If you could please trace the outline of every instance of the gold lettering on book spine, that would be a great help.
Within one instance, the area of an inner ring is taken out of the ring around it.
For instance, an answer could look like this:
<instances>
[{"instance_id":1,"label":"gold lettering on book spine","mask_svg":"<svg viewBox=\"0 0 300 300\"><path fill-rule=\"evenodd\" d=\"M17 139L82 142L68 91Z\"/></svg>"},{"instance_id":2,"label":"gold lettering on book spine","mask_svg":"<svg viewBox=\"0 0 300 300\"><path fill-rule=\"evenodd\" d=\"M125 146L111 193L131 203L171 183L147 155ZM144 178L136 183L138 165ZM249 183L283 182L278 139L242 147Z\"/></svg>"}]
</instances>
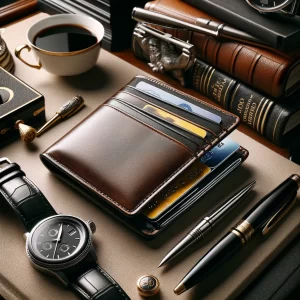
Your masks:
<instances>
[{"instance_id":1,"label":"gold lettering on book spine","mask_svg":"<svg viewBox=\"0 0 300 300\"><path fill-rule=\"evenodd\" d=\"M265 99L265 101L263 105L259 114L258 121L257 119L257 124L256 129L258 133L259 131L259 130L261 122L261 118L263 114L263 112L265 108L270 100L269 99Z\"/></svg>"},{"instance_id":2,"label":"gold lettering on book spine","mask_svg":"<svg viewBox=\"0 0 300 300\"><path fill-rule=\"evenodd\" d=\"M235 80L231 80L231 81L228 86L225 93L224 92L223 103L223 107L226 107L226 99L229 89L231 85L234 81Z\"/></svg>"},{"instance_id":3,"label":"gold lettering on book spine","mask_svg":"<svg viewBox=\"0 0 300 300\"><path fill-rule=\"evenodd\" d=\"M201 92L204 93L205 91L205 89L207 77L210 72L212 68L213 67L209 67L207 72L205 72L202 84L201 85Z\"/></svg>"},{"instance_id":4,"label":"gold lettering on book spine","mask_svg":"<svg viewBox=\"0 0 300 300\"><path fill-rule=\"evenodd\" d=\"M230 111L232 112L233 100L234 102L235 96L240 86L240 84L238 84L234 91L234 92L231 99L230 107Z\"/></svg>"},{"instance_id":5,"label":"gold lettering on book spine","mask_svg":"<svg viewBox=\"0 0 300 300\"><path fill-rule=\"evenodd\" d=\"M261 126L261 134L265 133L264 132L264 130L266 119L268 116L268 114L270 110L274 103L275 102L270 101L270 102L266 111L263 118Z\"/></svg>"},{"instance_id":6,"label":"gold lettering on book spine","mask_svg":"<svg viewBox=\"0 0 300 300\"><path fill-rule=\"evenodd\" d=\"M211 79L215 71L215 69L213 69L210 76L208 81L207 84L206 91L206 95L210 94L209 93L209 87Z\"/></svg>"},{"instance_id":7,"label":"gold lettering on book spine","mask_svg":"<svg viewBox=\"0 0 300 300\"><path fill-rule=\"evenodd\" d=\"M256 119L257 116L261 105L262 104L264 99L266 98L264 96L260 101L254 116L253 124L253 128L255 129Z\"/></svg>"}]
</instances>

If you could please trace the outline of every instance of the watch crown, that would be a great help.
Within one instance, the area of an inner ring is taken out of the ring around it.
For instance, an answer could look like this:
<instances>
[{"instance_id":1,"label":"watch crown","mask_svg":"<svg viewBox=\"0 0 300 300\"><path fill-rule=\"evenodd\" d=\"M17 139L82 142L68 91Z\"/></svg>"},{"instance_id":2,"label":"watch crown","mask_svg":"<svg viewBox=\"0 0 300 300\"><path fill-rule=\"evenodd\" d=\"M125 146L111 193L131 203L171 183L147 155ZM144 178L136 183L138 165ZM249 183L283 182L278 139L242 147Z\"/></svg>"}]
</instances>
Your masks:
<instances>
[{"instance_id":1,"label":"watch crown","mask_svg":"<svg viewBox=\"0 0 300 300\"><path fill-rule=\"evenodd\" d=\"M23 234L23 238L26 242L29 235L29 232L27 232Z\"/></svg>"},{"instance_id":2,"label":"watch crown","mask_svg":"<svg viewBox=\"0 0 300 300\"><path fill-rule=\"evenodd\" d=\"M89 228L90 226L90 228L92 232L93 235L96 231L96 226L94 222L90 220L87 221Z\"/></svg>"}]
</instances>

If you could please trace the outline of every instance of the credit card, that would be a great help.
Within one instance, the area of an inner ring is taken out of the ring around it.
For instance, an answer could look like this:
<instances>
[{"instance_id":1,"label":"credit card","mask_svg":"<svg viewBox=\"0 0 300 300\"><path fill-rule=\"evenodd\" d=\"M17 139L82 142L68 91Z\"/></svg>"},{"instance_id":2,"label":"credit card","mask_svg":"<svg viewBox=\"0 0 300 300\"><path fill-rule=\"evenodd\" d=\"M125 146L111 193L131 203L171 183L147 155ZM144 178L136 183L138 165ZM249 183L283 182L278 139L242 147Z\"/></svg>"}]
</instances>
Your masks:
<instances>
[{"instance_id":1,"label":"credit card","mask_svg":"<svg viewBox=\"0 0 300 300\"><path fill-rule=\"evenodd\" d=\"M199 136L203 138L207 137L206 136L206 131L200 127L195 125L176 116L170 113L151 105L145 105L142 109L166 121L176 125L181 128L182 128Z\"/></svg>"},{"instance_id":2,"label":"credit card","mask_svg":"<svg viewBox=\"0 0 300 300\"><path fill-rule=\"evenodd\" d=\"M240 145L233 141L229 138L225 138L225 139L213 148L200 158L200 161L213 170L215 168L219 166L224 160L228 158L239 149Z\"/></svg>"},{"instance_id":3,"label":"credit card","mask_svg":"<svg viewBox=\"0 0 300 300\"><path fill-rule=\"evenodd\" d=\"M204 177L211 172L210 168L206 166L199 161L196 161L193 165L186 170L177 178L161 193L152 201L150 205L143 210L143 214L150 219L155 219L169 207L179 199L184 193L195 185L200 179Z\"/></svg>"},{"instance_id":4,"label":"credit card","mask_svg":"<svg viewBox=\"0 0 300 300\"><path fill-rule=\"evenodd\" d=\"M137 89L156 98L157 99L172 105L177 106L183 109L188 111L193 114L201 117L205 119L213 122L219 125L220 125L222 121L221 117L200 107L193 104L161 89L155 86L149 84L143 81L141 81L134 87Z\"/></svg>"},{"instance_id":5,"label":"credit card","mask_svg":"<svg viewBox=\"0 0 300 300\"><path fill-rule=\"evenodd\" d=\"M177 178L165 189L155 197L149 206L145 207L142 212L148 219L153 220L158 218L167 211L169 207L176 203L180 198L192 188L198 184L202 180L210 173L226 160L230 157L238 150L240 146L235 142L229 138L225 138L222 142L215 146L206 156L201 158L194 163Z\"/></svg>"}]
</instances>

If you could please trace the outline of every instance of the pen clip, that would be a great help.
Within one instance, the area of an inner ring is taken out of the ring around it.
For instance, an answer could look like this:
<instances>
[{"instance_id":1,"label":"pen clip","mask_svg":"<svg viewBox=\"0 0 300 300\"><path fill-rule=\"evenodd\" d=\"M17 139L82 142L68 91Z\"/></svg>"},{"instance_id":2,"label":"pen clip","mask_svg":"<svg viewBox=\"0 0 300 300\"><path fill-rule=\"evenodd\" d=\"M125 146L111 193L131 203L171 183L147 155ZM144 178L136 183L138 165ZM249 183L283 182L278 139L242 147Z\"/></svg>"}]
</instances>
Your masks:
<instances>
[{"instance_id":1,"label":"pen clip","mask_svg":"<svg viewBox=\"0 0 300 300\"><path fill-rule=\"evenodd\" d=\"M167 29L176 30L189 31L189 29L183 27L179 27L168 25L164 25L153 22L147 21L141 21L142 24L147 26L148 25L158 26L158 27Z\"/></svg>"},{"instance_id":2,"label":"pen clip","mask_svg":"<svg viewBox=\"0 0 300 300\"><path fill-rule=\"evenodd\" d=\"M134 35L138 37L143 38L144 37L146 33L151 35L155 37L168 43L170 43L177 47L178 47L183 50L184 49L193 57L194 57L196 50L195 51L195 46L188 42L189 41L186 42L175 37L170 34L166 33L151 27L143 23L138 23L138 24L134 30Z\"/></svg>"},{"instance_id":3,"label":"pen clip","mask_svg":"<svg viewBox=\"0 0 300 300\"><path fill-rule=\"evenodd\" d=\"M296 197L297 195L297 191L294 191L287 197L288 199L284 204L269 220L264 227L262 231L263 236L264 235L268 234L269 231L286 215L296 202L297 201Z\"/></svg>"}]
</instances>

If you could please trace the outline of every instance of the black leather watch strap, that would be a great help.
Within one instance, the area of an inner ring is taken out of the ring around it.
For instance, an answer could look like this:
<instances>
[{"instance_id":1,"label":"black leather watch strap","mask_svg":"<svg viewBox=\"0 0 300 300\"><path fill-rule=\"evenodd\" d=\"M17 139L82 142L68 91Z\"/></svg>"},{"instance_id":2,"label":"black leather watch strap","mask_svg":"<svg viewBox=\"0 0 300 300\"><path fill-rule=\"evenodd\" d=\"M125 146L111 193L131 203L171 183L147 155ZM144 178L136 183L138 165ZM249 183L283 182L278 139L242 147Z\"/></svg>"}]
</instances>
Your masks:
<instances>
[{"instance_id":1,"label":"black leather watch strap","mask_svg":"<svg viewBox=\"0 0 300 300\"><path fill-rule=\"evenodd\" d=\"M295 15L300 16L300 0L295 0L296 2Z\"/></svg>"},{"instance_id":2,"label":"black leather watch strap","mask_svg":"<svg viewBox=\"0 0 300 300\"><path fill-rule=\"evenodd\" d=\"M125 300L123 299L131 300L128 296L123 290L116 282L113 278L102 269L98 265L97 267L89 270L82 275L76 280L72 283L72 287L85 299L92 300Z\"/></svg>"},{"instance_id":3,"label":"black leather watch strap","mask_svg":"<svg viewBox=\"0 0 300 300\"><path fill-rule=\"evenodd\" d=\"M293 2L288 5L284 8L283 7L282 11L288 14L296 15L300 15L300 0L294 0Z\"/></svg>"},{"instance_id":4,"label":"black leather watch strap","mask_svg":"<svg viewBox=\"0 0 300 300\"><path fill-rule=\"evenodd\" d=\"M29 232L40 220L56 214L56 212L41 192L26 176L18 164L12 163L6 158L0 158L0 164L6 163L9 164L0 169L0 193L4 199L8 202L24 225Z\"/></svg>"}]
</instances>

